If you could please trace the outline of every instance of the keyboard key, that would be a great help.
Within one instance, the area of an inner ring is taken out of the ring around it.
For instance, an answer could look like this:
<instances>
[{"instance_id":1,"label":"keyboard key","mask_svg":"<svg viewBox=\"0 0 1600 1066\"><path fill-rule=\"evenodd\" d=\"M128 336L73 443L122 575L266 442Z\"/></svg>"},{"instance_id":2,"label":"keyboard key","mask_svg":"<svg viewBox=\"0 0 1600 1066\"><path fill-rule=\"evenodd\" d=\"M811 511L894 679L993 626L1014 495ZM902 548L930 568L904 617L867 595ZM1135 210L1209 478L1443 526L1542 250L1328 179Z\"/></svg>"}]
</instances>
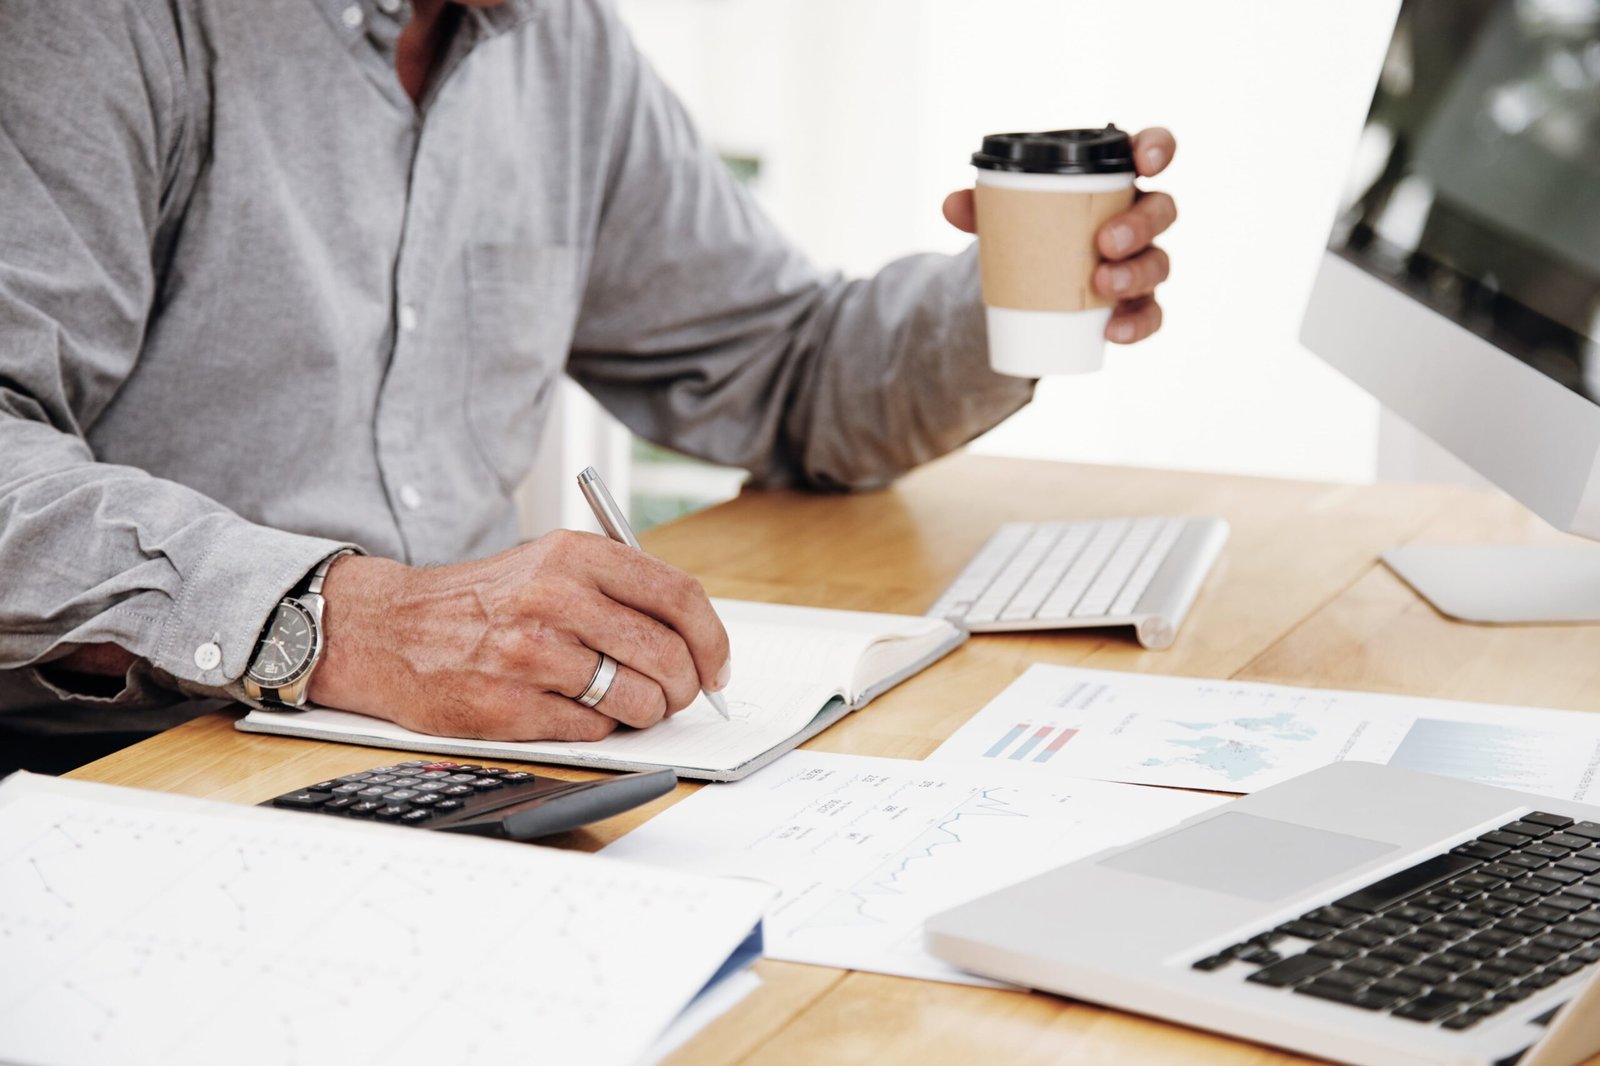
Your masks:
<instances>
[{"instance_id":1,"label":"keyboard key","mask_svg":"<svg viewBox=\"0 0 1600 1066\"><path fill-rule=\"evenodd\" d=\"M1564 827L1564 831L1570 834L1576 835L1592 841L1600 841L1600 823L1585 821L1581 821L1570 826Z\"/></svg>"},{"instance_id":2,"label":"keyboard key","mask_svg":"<svg viewBox=\"0 0 1600 1066\"><path fill-rule=\"evenodd\" d=\"M1453 973L1461 973L1473 968L1477 960L1452 950L1431 957L1426 961L1430 964L1445 969Z\"/></svg>"},{"instance_id":3,"label":"keyboard key","mask_svg":"<svg viewBox=\"0 0 1600 1066\"><path fill-rule=\"evenodd\" d=\"M1381 916L1388 919L1407 922L1416 925L1434 920L1435 914L1430 910L1403 904L1384 911Z\"/></svg>"},{"instance_id":4,"label":"keyboard key","mask_svg":"<svg viewBox=\"0 0 1600 1066\"><path fill-rule=\"evenodd\" d=\"M1594 902L1589 899L1576 897L1571 894L1562 894L1545 898L1542 907L1547 910L1553 909L1568 913L1574 913L1588 910ZM1579 888L1586 886L1574 886L1574 889ZM1552 917L1551 921L1560 920ZM1530 911L1537 908L1529 908Z\"/></svg>"},{"instance_id":5,"label":"keyboard key","mask_svg":"<svg viewBox=\"0 0 1600 1066\"><path fill-rule=\"evenodd\" d=\"M322 807L332 799L332 793L324 791L303 790L277 797L273 802L275 807L303 810L315 810Z\"/></svg>"},{"instance_id":6,"label":"keyboard key","mask_svg":"<svg viewBox=\"0 0 1600 1066\"><path fill-rule=\"evenodd\" d=\"M1512 949L1505 954L1507 958L1534 963L1540 965L1553 961L1560 956L1561 952L1528 944Z\"/></svg>"},{"instance_id":7,"label":"keyboard key","mask_svg":"<svg viewBox=\"0 0 1600 1066\"><path fill-rule=\"evenodd\" d=\"M1397 976L1427 985L1432 985L1447 982L1451 976L1450 971L1423 963L1399 971ZM1355 964L1347 964L1347 968Z\"/></svg>"},{"instance_id":8,"label":"keyboard key","mask_svg":"<svg viewBox=\"0 0 1600 1066\"><path fill-rule=\"evenodd\" d=\"M1553 860L1558 860L1568 857L1573 850L1545 841L1528 845L1522 850L1521 854L1533 855Z\"/></svg>"},{"instance_id":9,"label":"keyboard key","mask_svg":"<svg viewBox=\"0 0 1600 1066\"><path fill-rule=\"evenodd\" d=\"M1370 931L1362 929L1354 929L1341 932L1333 939L1340 942L1351 944L1363 949L1370 948L1386 943L1389 938L1380 933Z\"/></svg>"},{"instance_id":10,"label":"keyboard key","mask_svg":"<svg viewBox=\"0 0 1600 1066\"><path fill-rule=\"evenodd\" d=\"M1371 950L1371 957L1383 959L1405 965L1412 965L1424 959L1424 954L1414 950L1393 945L1388 945Z\"/></svg>"},{"instance_id":11,"label":"keyboard key","mask_svg":"<svg viewBox=\"0 0 1600 1066\"><path fill-rule=\"evenodd\" d=\"M1320 981L1314 981L1308 984L1299 986L1294 989L1295 993L1308 995L1367 1010L1380 1010L1387 1009L1399 1001L1401 997L1385 994L1366 992Z\"/></svg>"},{"instance_id":12,"label":"keyboard key","mask_svg":"<svg viewBox=\"0 0 1600 1066\"><path fill-rule=\"evenodd\" d=\"M1536 839L1549 835L1552 831L1552 827L1525 820L1518 820L1501 827L1500 832L1518 834Z\"/></svg>"},{"instance_id":13,"label":"keyboard key","mask_svg":"<svg viewBox=\"0 0 1600 1066\"><path fill-rule=\"evenodd\" d=\"M1583 946L1584 940L1557 932L1549 932L1533 938L1530 943L1535 946L1553 950L1564 953Z\"/></svg>"},{"instance_id":14,"label":"keyboard key","mask_svg":"<svg viewBox=\"0 0 1600 1066\"><path fill-rule=\"evenodd\" d=\"M1331 959L1343 960L1355 958L1361 954L1361 949L1356 945L1342 942L1338 940L1331 940L1314 944L1308 949L1308 953Z\"/></svg>"},{"instance_id":15,"label":"keyboard key","mask_svg":"<svg viewBox=\"0 0 1600 1066\"><path fill-rule=\"evenodd\" d=\"M1600 925L1588 920L1578 919L1570 919L1554 927L1554 931L1579 938L1586 941L1600 938Z\"/></svg>"},{"instance_id":16,"label":"keyboard key","mask_svg":"<svg viewBox=\"0 0 1600 1066\"><path fill-rule=\"evenodd\" d=\"M1278 931L1286 935L1308 940L1321 940L1332 936L1338 931L1336 927L1305 920L1297 920L1284 923L1278 927Z\"/></svg>"},{"instance_id":17,"label":"keyboard key","mask_svg":"<svg viewBox=\"0 0 1600 1066\"><path fill-rule=\"evenodd\" d=\"M1470 857L1453 854L1447 854L1433 857L1399 873L1383 879L1335 902L1335 906L1361 911L1376 912L1477 865Z\"/></svg>"},{"instance_id":18,"label":"keyboard key","mask_svg":"<svg viewBox=\"0 0 1600 1066\"><path fill-rule=\"evenodd\" d=\"M1273 950L1256 945L1248 945L1236 953L1235 957L1242 961L1264 966L1272 964L1281 960L1282 956Z\"/></svg>"},{"instance_id":19,"label":"keyboard key","mask_svg":"<svg viewBox=\"0 0 1600 1066\"><path fill-rule=\"evenodd\" d=\"M1192 965L1193 969L1205 972L1211 972L1219 969L1234 961L1232 955L1222 954L1217 954L1199 960ZM1259 976L1259 972L1251 977Z\"/></svg>"},{"instance_id":20,"label":"keyboard key","mask_svg":"<svg viewBox=\"0 0 1600 1066\"><path fill-rule=\"evenodd\" d=\"M1538 964L1518 959L1502 957L1485 961L1479 971L1490 971L1502 973L1514 978L1519 978L1534 972Z\"/></svg>"},{"instance_id":21,"label":"keyboard key","mask_svg":"<svg viewBox=\"0 0 1600 1066\"><path fill-rule=\"evenodd\" d=\"M1590 900L1600 900L1600 885L1594 885L1592 881L1579 885L1574 885L1566 889L1564 894Z\"/></svg>"},{"instance_id":22,"label":"keyboard key","mask_svg":"<svg viewBox=\"0 0 1600 1066\"><path fill-rule=\"evenodd\" d=\"M1315 955L1303 954L1284 959L1250 975L1246 981L1276 987L1288 987L1328 970L1334 965L1333 960Z\"/></svg>"},{"instance_id":23,"label":"keyboard key","mask_svg":"<svg viewBox=\"0 0 1600 1066\"><path fill-rule=\"evenodd\" d=\"M1372 919L1358 927L1362 931L1375 932L1387 937L1394 937L1404 935L1411 932L1415 927L1414 923L1404 922L1380 917Z\"/></svg>"},{"instance_id":24,"label":"keyboard key","mask_svg":"<svg viewBox=\"0 0 1600 1066\"><path fill-rule=\"evenodd\" d=\"M1529 870L1537 870L1549 865L1550 860L1544 857L1517 852L1512 854L1507 854L1499 860L1500 864L1517 866Z\"/></svg>"},{"instance_id":25,"label":"keyboard key","mask_svg":"<svg viewBox=\"0 0 1600 1066\"><path fill-rule=\"evenodd\" d=\"M1510 849L1505 846L1488 843L1480 840L1461 845L1454 849L1452 853L1483 859L1494 860L1506 854Z\"/></svg>"},{"instance_id":26,"label":"keyboard key","mask_svg":"<svg viewBox=\"0 0 1600 1066\"><path fill-rule=\"evenodd\" d=\"M1564 816L1547 812L1539 812L1535 811L1522 816L1521 820L1550 827L1558 830L1573 825L1573 820Z\"/></svg>"},{"instance_id":27,"label":"keyboard key","mask_svg":"<svg viewBox=\"0 0 1600 1066\"><path fill-rule=\"evenodd\" d=\"M1370 991L1380 994L1391 994L1407 998L1421 994L1427 986L1423 983L1398 976L1377 981L1370 986Z\"/></svg>"},{"instance_id":28,"label":"keyboard key","mask_svg":"<svg viewBox=\"0 0 1600 1066\"><path fill-rule=\"evenodd\" d=\"M1584 837L1573 834L1558 832L1544 839L1543 844L1562 847L1572 851L1583 850L1590 846L1592 842Z\"/></svg>"},{"instance_id":29,"label":"keyboard key","mask_svg":"<svg viewBox=\"0 0 1600 1066\"><path fill-rule=\"evenodd\" d=\"M1511 884L1510 888L1529 893L1535 893L1539 895L1547 895L1556 891L1563 886L1558 882L1533 875L1530 875L1519 879ZM1508 898L1505 896L1496 894L1496 898Z\"/></svg>"},{"instance_id":30,"label":"keyboard key","mask_svg":"<svg viewBox=\"0 0 1600 1066\"><path fill-rule=\"evenodd\" d=\"M1476 970L1460 975L1458 979L1460 983L1468 984L1492 991L1496 991L1512 983L1517 979L1516 975L1510 974L1503 971L1481 967Z\"/></svg>"},{"instance_id":31,"label":"keyboard key","mask_svg":"<svg viewBox=\"0 0 1600 1066\"><path fill-rule=\"evenodd\" d=\"M1554 866L1561 869L1571 870L1585 875L1600 872L1600 861L1583 858L1579 856L1568 856L1567 858L1557 861Z\"/></svg>"},{"instance_id":32,"label":"keyboard key","mask_svg":"<svg viewBox=\"0 0 1600 1066\"><path fill-rule=\"evenodd\" d=\"M1318 908L1300 917L1308 922L1319 922L1323 925L1336 925L1340 928L1345 928L1366 920L1366 914L1362 911L1352 911L1346 908L1336 908L1327 905L1326 908Z\"/></svg>"},{"instance_id":33,"label":"keyboard key","mask_svg":"<svg viewBox=\"0 0 1600 1066\"><path fill-rule=\"evenodd\" d=\"M1558 977L1570 976L1582 970L1586 964L1573 959L1562 959L1547 966L1545 972Z\"/></svg>"},{"instance_id":34,"label":"keyboard key","mask_svg":"<svg viewBox=\"0 0 1600 1066\"><path fill-rule=\"evenodd\" d=\"M1534 836L1507 831L1502 829L1484 834L1478 839L1486 842L1503 845L1509 848L1520 848L1534 841Z\"/></svg>"},{"instance_id":35,"label":"keyboard key","mask_svg":"<svg viewBox=\"0 0 1600 1066\"><path fill-rule=\"evenodd\" d=\"M1582 880L1582 875L1576 871L1561 868L1557 866L1550 866L1542 870L1536 875L1539 879L1556 882L1561 885L1570 885Z\"/></svg>"},{"instance_id":36,"label":"keyboard key","mask_svg":"<svg viewBox=\"0 0 1600 1066\"><path fill-rule=\"evenodd\" d=\"M1393 1011L1393 1016L1421 1022L1433 1022L1444 1018L1458 1011L1461 1006L1461 1002L1450 997L1431 994L1409 1002Z\"/></svg>"},{"instance_id":37,"label":"keyboard key","mask_svg":"<svg viewBox=\"0 0 1600 1066\"><path fill-rule=\"evenodd\" d=\"M1401 966L1394 962L1366 957L1362 957L1347 961L1341 965L1341 969L1348 972L1358 973L1371 977L1382 977L1401 972ZM1408 971L1402 975L1410 975Z\"/></svg>"}]
</instances>

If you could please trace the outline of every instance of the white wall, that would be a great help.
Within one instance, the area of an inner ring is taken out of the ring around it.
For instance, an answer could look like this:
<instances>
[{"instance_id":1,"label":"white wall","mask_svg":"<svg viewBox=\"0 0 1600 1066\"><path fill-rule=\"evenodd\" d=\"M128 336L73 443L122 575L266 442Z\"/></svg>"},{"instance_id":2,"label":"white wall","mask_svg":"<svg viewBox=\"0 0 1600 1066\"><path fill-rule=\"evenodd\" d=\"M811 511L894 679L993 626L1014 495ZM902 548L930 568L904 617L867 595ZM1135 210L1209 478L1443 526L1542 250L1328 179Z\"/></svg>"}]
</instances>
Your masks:
<instances>
[{"instance_id":1,"label":"white wall","mask_svg":"<svg viewBox=\"0 0 1600 1066\"><path fill-rule=\"evenodd\" d=\"M764 155L763 199L776 219L819 263L859 273L914 250L957 250L965 243L939 216L944 193L971 182L966 160L984 131L1081 125L1170 126L1181 141L1177 162L1157 183L1177 196L1182 218L1164 243L1174 258L1174 276L1163 296L1168 325L1156 339L1113 354L1101 375L1046 381L1035 404L975 445L996 453L1355 480L1371 479L1375 467L1377 406L1298 346L1298 320L1392 23L1396 0L1317 4L1304 0L982 0L618 0L637 37L719 148Z\"/></svg>"}]
</instances>

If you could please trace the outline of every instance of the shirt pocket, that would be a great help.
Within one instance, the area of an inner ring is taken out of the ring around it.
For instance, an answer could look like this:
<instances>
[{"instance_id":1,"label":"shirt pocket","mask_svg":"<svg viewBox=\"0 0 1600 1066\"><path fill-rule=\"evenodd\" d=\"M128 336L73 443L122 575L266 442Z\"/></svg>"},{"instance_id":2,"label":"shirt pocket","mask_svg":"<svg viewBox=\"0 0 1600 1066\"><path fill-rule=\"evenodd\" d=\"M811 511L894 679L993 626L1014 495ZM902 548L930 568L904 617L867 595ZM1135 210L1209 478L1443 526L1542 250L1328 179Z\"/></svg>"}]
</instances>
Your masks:
<instances>
[{"instance_id":1,"label":"shirt pocket","mask_svg":"<svg viewBox=\"0 0 1600 1066\"><path fill-rule=\"evenodd\" d=\"M466 257L470 350L465 409L468 431L483 460L507 491L515 488L529 470L542 435L554 387L565 367L576 318L576 250L573 246L520 243L481 243L468 246Z\"/></svg>"}]
</instances>

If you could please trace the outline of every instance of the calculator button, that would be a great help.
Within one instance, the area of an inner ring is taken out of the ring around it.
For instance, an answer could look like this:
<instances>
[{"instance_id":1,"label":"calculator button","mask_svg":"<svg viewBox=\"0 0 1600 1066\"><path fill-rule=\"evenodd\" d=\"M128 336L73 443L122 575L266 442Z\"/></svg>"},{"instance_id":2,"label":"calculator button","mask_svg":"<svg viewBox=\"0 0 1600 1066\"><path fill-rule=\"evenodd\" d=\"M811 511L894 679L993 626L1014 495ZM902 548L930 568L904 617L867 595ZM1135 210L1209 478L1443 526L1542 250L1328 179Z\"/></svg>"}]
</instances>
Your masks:
<instances>
[{"instance_id":1,"label":"calculator button","mask_svg":"<svg viewBox=\"0 0 1600 1066\"><path fill-rule=\"evenodd\" d=\"M448 787L435 794L454 797L472 795L476 792L471 786L464 784L456 784Z\"/></svg>"},{"instance_id":2,"label":"calculator button","mask_svg":"<svg viewBox=\"0 0 1600 1066\"><path fill-rule=\"evenodd\" d=\"M359 794L363 796L372 797L380 797L385 795L392 791L392 787L387 785L374 785L363 789Z\"/></svg>"},{"instance_id":3,"label":"calculator button","mask_svg":"<svg viewBox=\"0 0 1600 1066\"><path fill-rule=\"evenodd\" d=\"M366 786L360 782L352 782L338 785L331 790L334 793L340 795L354 795L360 793Z\"/></svg>"},{"instance_id":4,"label":"calculator button","mask_svg":"<svg viewBox=\"0 0 1600 1066\"><path fill-rule=\"evenodd\" d=\"M441 769L431 769L416 775L423 780L435 780L448 777L448 772Z\"/></svg>"},{"instance_id":5,"label":"calculator button","mask_svg":"<svg viewBox=\"0 0 1600 1066\"><path fill-rule=\"evenodd\" d=\"M471 787L479 791L487 791L505 787L504 782L494 777L479 777L470 782Z\"/></svg>"},{"instance_id":6,"label":"calculator button","mask_svg":"<svg viewBox=\"0 0 1600 1066\"><path fill-rule=\"evenodd\" d=\"M534 779L534 774L523 772L511 772L501 777L501 780L509 784L519 783Z\"/></svg>"},{"instance_id":7,"label":"calculator button","mask_svg":"<svg viewBox=\"0 0 1600 1066\"><path fill-rule=\"evenodd\" d=\"M308 791L333 791L336 786L339 782L335 780L328 780L309 786Z\"/></svg>"},{"instance_id":8,"label":"calculator button","mask_svg":"<svg viewBox=\"0 0 1600 1066\"><path fill-rule=\"evenodd\" d=\"M379 774L390 773L396 771L398 767L392 766L381 766L371 768L366 772L370 774Z\"/></svg>"},{"instance_id":9,"label":"calculator button","mask_svg":"<svg viewBox=\"0 0 1600 1066\"><path fill-rule=\"evenodd\" d=\"M415 787L416 791L423 794L435 792L450 787L447 783L435 780L426 780L418 783ZM1597 864L1597 868L1600 868L1600 864Z\"/></svg>"},{"instance_id":10,"label":"calculator button","mask_svg":"<svg viewBox=\"0 0 1600 1066\"><path fill-rule=\"evenodd\" d=\"M473 773L455 773L444 778L444 780L456 783L468 783L477 779L477 775Z\"/></svg>"},{"instance_id":11,"label":"calculator button","mask_svg":"<svg viewBox=\"0 0 1600 1066\"><path fill-rule=\"evenodd\" d=\"M430 807L440 802L441 797L431 793L422 793L410 801L414 807Z\"/></svg>"},{"instance_id":12,"label":"calculator button","mask_svg":"<svg viewBox=\"0 0 1600 1066\"><path fill-rule=\"evenodd\" d=\"M483 767L471 764L457 765L455 768L458 773L466 773L475 775L481 773Z\"/></svg>"},{"instance_id":13,"label":"calculator button","mask_svg":"<svg viewBox=\"0 0 1600 1066\"><path fill-rule=\"evenodd\" d=\"M347 813L356 816L369 816L385 805L380 802L372 800L362 800L353 804L347 809Z\"/></svg>"},{"instance_id":14,"label":"calculator button","mask_svg":"<svg viewBox=\"0 0 1600 1066\"><path fill-rule=\"evenodd\" d=\"M459 810L464 807L464 801L457 799L444 799L433 805L432 809L437 812L443 812Z\"/></svg>"},{"instance_id":15,"label":"calculator button","mask_svg":"<svg viewBox=\"0 0 1600 1066\"><path fill-rule=\"evenodd\" d=\"M405 768L416 767L426 765L428 764L425 760L412 760L397 764L398 767Z\"/></svg>"},{"instance_id":16,"label":"calculator button","mask_svg":"<svg viewBox=\"0 0 1600 1066\"><path fill-rule=\"evenodd\" d=\"M496 767L485 767L478 772L483 776L501 776L510 772L504 768Z\"/></svg>"},{"instance_id":17,"label":"calculator button","mask_svg":"<svg viewBox=\"0 0 1600 1066\"><path fill-rule=\"evenodd\" d=\"M323 806L331 797L330 793L323 791L304 790L277 797L274 801L275 807L304 810L314 810Z\"/></svg>"},{"instance_id":18,"label":"calculator button","mask_svg":"<svg viewBox=\"0 0 1600 1066\"><path fill-rule=\"evenodd\" d=\"M409 776L396 777L393 781L389 783L396 787L408 788L413 787L421 781L421 777Z\"/></svg>"},{"instance_id":19,"label":"calculator button","mask_svg":"<svg viewBox=\"0 0 1600 1066\"><path fill-rule=\"evenodd\" d=\"M454 771L456 764L445 761L435 761L426 764L426 768L429 772L436 771Z\"/></svg>"},{"instance_id":20,"label":"calculator button","mask_svg":"<svg viewBox=\"0 0 1600 1066\"><path fill-rule=\"evenodd\" d=\"M337 780L341 782L350 783L355 782L364 781L373 776L371 772L359 772L341 776Z\"/></svg>"},{"instance_id":21,"label":"calculator button","mask_svg":"<svg viewBox=\"0 0 1600 1066\"><path fill-rule=\"evenodd\" d=\"M381 807L373 814L377 819L393 821L398 819L412 809L406 804L389 804Z\"/></svg>"},{"instance_id":22,"label":"calculator button","mask_svg":"<svg viewBox=\"0 0 1600 1066\"><path fill-rule=\"evenodd\" d=\"M393 782L398 775L390 773L376 773L368 779L368 783L373 784L388 784Z\"/></svg>"},{"instance_id":23,"label":"calculator button","mask_svg":"<svg viewBox=\"0 0 1600 1066\"><path fill-rule=\"evenodd\" d=\"M332 811L341 811L353 805L359 801L357 797L349 795L336 796L321 807L321 810L325 812Z\"/></svg>"},{"instance_id":24,"label":"calculator button","mask_svg":"<svg viewBox=\"0 0 1600 1066\"><path fill-rule=\"evenodd\" d=\"M401 816L399 820L403 823L408 824L419 824L428 820L433 816L433 812L425 809L413 809Z\"/></svg>"},{"instance_id":25,"label":"calculator button","mask_svg":"<svg viewBox=\"0 0 1600 1066\"><path fill-rule=\"evenodd\" d=\"M405 801L413 799L421 794L414 790L406 788L397 788L388 794L388 800L392 801Z\"/></svg>"}]
</instances>

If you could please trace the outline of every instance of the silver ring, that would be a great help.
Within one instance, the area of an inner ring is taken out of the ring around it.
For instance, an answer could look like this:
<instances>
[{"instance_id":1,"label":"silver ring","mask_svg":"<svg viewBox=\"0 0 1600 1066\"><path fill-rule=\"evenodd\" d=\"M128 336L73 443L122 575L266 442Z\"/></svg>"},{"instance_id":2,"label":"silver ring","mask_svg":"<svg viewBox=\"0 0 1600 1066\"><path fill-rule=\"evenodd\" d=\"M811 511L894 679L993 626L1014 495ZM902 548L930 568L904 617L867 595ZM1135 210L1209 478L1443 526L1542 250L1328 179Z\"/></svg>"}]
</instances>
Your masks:
<instances>
[{"instance_id":1,"label":"silver ring","mask_svg":"<svg viewBox=\"0 0 1600 1066\"><path fill-rule=\"evenodd\" d=\"M586 688L575 698L577 702L586 707L593 708L605 697L615 680L618 670L618 663L602 651L595 672Z\"/></svg>"}]
</instances>

